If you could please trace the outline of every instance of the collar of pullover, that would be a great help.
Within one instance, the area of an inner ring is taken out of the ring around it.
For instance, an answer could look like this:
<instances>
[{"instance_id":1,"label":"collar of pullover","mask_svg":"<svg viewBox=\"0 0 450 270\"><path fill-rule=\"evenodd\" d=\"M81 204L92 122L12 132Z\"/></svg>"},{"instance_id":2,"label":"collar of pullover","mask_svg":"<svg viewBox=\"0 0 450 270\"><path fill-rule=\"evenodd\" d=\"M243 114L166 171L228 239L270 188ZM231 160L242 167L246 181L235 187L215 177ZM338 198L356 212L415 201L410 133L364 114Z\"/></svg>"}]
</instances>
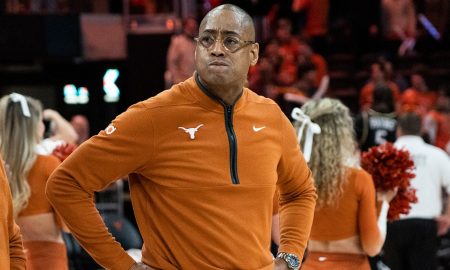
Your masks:
<instances>
[{"instance_id":1,"label":"collar of pullover","mask_svg":"<svg viewBox=\"0 0 450 270\"><path fill-rule=\"evenodd\" d=\"M193 77L192 77L186 81L190 87L187 88L189 92L199 103L203 107L210 110L216 111L222 113L224 112L224 106L227 106L221 99L209 91L205 85L201 83L196 72ZM233 106L235 112L241 109L245 105L247 98L248 93L248 89L244 88L241 95L238 97Z\"/></svg>"}]
</instances>

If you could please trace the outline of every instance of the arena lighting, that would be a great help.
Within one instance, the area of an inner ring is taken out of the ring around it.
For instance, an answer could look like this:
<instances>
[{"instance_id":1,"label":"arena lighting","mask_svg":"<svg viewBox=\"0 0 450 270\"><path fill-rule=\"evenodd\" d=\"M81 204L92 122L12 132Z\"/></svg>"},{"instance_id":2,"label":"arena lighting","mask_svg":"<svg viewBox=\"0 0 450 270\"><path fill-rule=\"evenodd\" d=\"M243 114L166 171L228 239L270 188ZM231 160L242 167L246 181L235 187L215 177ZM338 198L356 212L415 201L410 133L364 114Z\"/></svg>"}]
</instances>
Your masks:
<instances>
[{"instance_id":1,"label":"arena lighting","mask_svg":"<svg viewBox=\"0 0 450 270\"><path fill-rule=\"evenodd\" d=\"M85 87L79 87L78 90L74 84L68 84L63 87L64 98L64 102L67 104L87 104L89 101L89 90Z\"/></svg>"},{"instance_id":2,"label":"arena lighting","mask_svg":"<svg viewBox=\"0 0 450 270\"><path fill-rule=\"evenodd\" d=\"M115 83L120 74L118 70L119 69L108 69L103 77L103 89L105 93L104 97L104 101L108 103L112 103L118 101L120 97L120 90Z\"/></svg>"},{"instance_id":3,"label":"arena lighting","mask_svg":"<svg viewBox=\"0 0 450 270\"><path fill-rule=\"evenodd\" d=\"M440 40L441 38L441 36L437 29L434 26L424 14L419 14L418 17L419 20L430 35L436 40Z\"/></svg>"}]
</instances>

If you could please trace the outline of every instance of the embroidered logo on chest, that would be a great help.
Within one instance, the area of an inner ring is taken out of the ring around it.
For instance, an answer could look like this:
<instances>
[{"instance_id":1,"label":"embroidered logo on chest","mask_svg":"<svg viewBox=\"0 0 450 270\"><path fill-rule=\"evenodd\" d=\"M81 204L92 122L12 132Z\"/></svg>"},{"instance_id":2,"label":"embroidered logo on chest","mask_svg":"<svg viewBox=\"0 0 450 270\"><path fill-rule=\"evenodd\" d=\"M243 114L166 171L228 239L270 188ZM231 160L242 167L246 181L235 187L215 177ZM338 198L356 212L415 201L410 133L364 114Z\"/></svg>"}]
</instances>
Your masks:
<instances>
[{"instance_id":1,"label":"embroidered logo on chest","mask_svg":"<svg viewBox=\"0 0 450 270\"><path fill-rule=\"evenodd\" d=\"M203 126L203 124L199 124L201 125L196 126L198 127L192 128L179 127L177 128L186 131L184 132L189 134L191 140L195 139L195 134L198 130L199 128Z\"/></svg>"},{"instance_id":2,"label":"embroidered logo on chest","mask_svg":"<svg viewBox=\"0 0 450 270\"><path fill-rule=\"evenodd\" d=\"M253 125L253 130L254 132L258 132L264 129L265 127L266 126L259 127L255 127L257 126Z\"/></svg>"}]
</instances>

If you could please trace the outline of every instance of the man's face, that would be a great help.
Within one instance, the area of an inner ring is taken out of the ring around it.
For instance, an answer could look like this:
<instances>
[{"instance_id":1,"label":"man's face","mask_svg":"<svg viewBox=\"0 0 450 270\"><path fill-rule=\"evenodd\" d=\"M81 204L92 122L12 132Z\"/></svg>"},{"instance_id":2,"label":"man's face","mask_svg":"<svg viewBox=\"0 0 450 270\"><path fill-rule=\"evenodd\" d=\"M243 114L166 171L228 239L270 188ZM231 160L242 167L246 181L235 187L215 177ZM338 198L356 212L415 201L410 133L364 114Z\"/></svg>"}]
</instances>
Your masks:
<instances>
[{"instance_id":1,"label":"man's face","mask_svg":"<svg viewBox=\"0 0 450 270\"><path fill-rule=\"evenodd\" d=\"M415 89L421 90L423 87L425 83L424 84L424 80L422 76L418 74L413 74L411 77L411 83L412 87L417 88Z\"/></svg>"},{"instance_id":2,"label":"man's face","mask_svg":"<svg viewBox=\"0 0 450 270\"><path fill-rule=\"evenodd\" d=\"M223 40L229 37L237 38L241 41L253 41L252 30L250 26L243 24L243 19L232 11L228 10L220 10L210 15L205 24L201 26L199 33L199 37L209 35L216 41L211 47L207 48L202 45L198 42L195 52L195 60L197 71L202 79L206 84L211 86L218 85L238 85L243 84L246 80L249 67L256 64L258 58L259 44L248 44L234 52L231 52L224 47Z\"/></svg>"},{"instance_id":3,"label":"man's face","mask_svg":"<svg viewBox=\"0 0 450 270\"><path fill-rule=\"evenodd\" d=\"M371 76L374 81L378 81L383 80L384 75L379 65L377 64L372 64L371 69Z\"/></svg>"},{"instance_id":4,"label":"man's face","mask_svg":"<svg viewBox=\"0 0 450 270\"><path fill-rule=\"evenodd\" d=\"M198 25L196 21L195 20L190 18L190 19L187 20L184 28L184 32L189 36L193 38L198 34Z\"/></svg>"}]
</instances>

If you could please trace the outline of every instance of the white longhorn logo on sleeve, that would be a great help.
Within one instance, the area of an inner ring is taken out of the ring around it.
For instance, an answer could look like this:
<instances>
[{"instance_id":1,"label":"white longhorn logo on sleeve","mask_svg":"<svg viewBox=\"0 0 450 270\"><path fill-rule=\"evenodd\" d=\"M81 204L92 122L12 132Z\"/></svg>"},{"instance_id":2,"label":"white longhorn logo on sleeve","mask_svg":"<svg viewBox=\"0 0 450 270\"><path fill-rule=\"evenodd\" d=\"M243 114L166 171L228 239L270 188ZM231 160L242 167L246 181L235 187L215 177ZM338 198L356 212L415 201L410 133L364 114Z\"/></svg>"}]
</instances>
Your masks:
<instances>
[{"instance_id":1,"label":"white longhorn logo on sleeve","mask_svg":"<svg viewBox=\"0 0 450 270\"><path fill-rule=\"evenodd\" d=\"M202 124L198 125L198 126L194 128L190 128L178 127L178 128L183 130L190 135L190 139L195 139L195 134L198 130L199 128L203 126L203 124Z\"/></svg>"}]
</instances>

